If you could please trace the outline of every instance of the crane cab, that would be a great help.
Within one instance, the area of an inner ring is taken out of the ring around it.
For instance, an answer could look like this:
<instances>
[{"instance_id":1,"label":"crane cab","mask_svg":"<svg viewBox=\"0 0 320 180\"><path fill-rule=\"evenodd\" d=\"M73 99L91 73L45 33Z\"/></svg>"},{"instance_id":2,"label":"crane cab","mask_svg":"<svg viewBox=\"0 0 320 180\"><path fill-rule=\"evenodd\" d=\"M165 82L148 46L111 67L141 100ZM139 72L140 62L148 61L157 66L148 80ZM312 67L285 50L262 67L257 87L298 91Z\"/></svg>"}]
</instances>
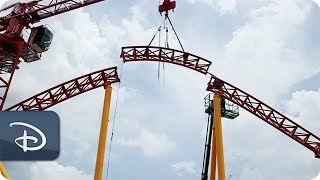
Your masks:
<instances>
[{"instance_id":1,"label":"crane cab","mask_svg":"<svg viewBox=\"0 0 320 180\"><path fill-rule=\"evenodd\" d=\"M49 49L50 46L53 38L53 31L49 26L45 26L41 25L42 26L35 27L31 29L31 31L30 35L28 39L28 43L24 47L22 50L21 54L21 58L27 63L39 60L41 59L41 54Z\"/></svg>"},{"instance_id":2,"label":"crane cab","mask_svg":"<svg viewBox=\"0 0 320 180\"><path fill-rule=\"evenodd\" d=\"M33 50L37 53L41 53L47 51L49 48L51 44L53 37L53 30L52 30L47 26L40 26L32 28L31 33L29 39L29 44L32 50Z\"/></svg>"}]
</instances>

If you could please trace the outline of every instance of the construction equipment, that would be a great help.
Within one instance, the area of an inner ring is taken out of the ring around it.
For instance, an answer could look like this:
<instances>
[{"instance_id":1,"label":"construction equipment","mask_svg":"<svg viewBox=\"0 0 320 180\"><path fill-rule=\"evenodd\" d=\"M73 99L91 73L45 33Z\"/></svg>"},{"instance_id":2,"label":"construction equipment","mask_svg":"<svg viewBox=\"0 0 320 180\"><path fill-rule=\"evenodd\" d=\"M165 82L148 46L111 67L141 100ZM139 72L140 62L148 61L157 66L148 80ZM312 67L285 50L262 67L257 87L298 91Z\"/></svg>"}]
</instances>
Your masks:
<instances>
[{"instance_id":1,"label":"construction equipment","mask_svg":"<svg viewBox=\"0 0 320 180\"><path fill-rule=\"evenodd\" d=\"M0 18L0 110L3 110L4 104L16 69L19 69L18 65L22 60L28 63L40 60L41 58L41 54L49 49L53 38L54 31L48 26L41 25L33 26L33 24L37 23L44 19L83 7L100 2L105 0L53 0L49 1L41 0L37 0L25 3L16 3L8 6L0 10L0 13L5 15ZM7 178L9 178L3 166L1 164L0 169L1 173Z\"/></svg>"},{"instance_id":2,"label":"construction equipment","mask_svg":"<svg viewBox=\"0 0 320 180\"><path fill-rule=\"evenodd\" d=\"M37 0L25 3L20 3L18 2L0 10L0 14L6 14L0 18L0 93L0 110L2 110L8 93L15 70L19 69L18 65L22 60L28 63L40 60L41 58L41 54L49 49L51 43L53 38L53 30L48 26L40 25L33 27L33 24L37 23L44 19L64 13L86 6L103 1L105 0L53 0L49 1L41 0Z\"/></svg>"},{"instance_id":3,"label":"construction equipment","mask_svg":"<svg viewBox=\"0 0 320 180\"><path fill-rule=\"evenodd\" d=\"M205 111L208 115L208 120L206 136L203 164L201 178L201 180L208 180L209 176L209 172L210 162L211 160L210 177L211 180L215 179L216 163L217 157L221 164L218 163L219 176L219 180L221 179L225 179L223 150L222 135L222 130L221 123L216 123L220 121L222 117L229 119L235 119L239 114L239 107L222 97L217 94L214 95L211 93L204 98L205 104ZM218 98L217 102L214 102L214 98ZM217 137L221 137L221 139L216 139ZM215 111L219 111L218 115ZM221 149L217 149L218 146Z\"/></svg>"}]
</instances>

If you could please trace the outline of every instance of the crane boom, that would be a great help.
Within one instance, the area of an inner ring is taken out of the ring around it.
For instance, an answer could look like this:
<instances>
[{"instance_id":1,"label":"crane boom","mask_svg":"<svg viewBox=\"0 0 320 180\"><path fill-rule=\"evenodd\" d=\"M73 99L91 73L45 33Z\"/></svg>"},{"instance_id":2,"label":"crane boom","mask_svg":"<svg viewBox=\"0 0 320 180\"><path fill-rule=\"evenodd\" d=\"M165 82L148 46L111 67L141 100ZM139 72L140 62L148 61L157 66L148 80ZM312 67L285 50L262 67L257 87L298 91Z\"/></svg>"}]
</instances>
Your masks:
<instances>
[{"instance_id":1,"label":"crane boom","mask_svg":"<svg viewBox=\"0 0 320 180\"><path fill-rule=\"evenodd\" d=\"M17 14L15 13L10 13L9 15L2 17L0 17L0 31L1 31L5 30L9 23L12 18L14 18L21 19L24 25L32 24L38 22L43 19L47 18L60 14L76 9L96 3L100 2L105 0L52 0L47 4L42 0L36 0L38 1L33 1L26 3L18 3L21 7L25 7L23 11ZM11 5L1 10L0 11L0 12L11 8L15 5Z\"/></svg>"},{"instance_id":2,"label":"crane boom","mask_svg":"<svg viewBox=\"0 0 320 180\"><path fill-rule=\"evenodd\" d=\"M224 81L213 75L212 75L207 87L207 91L217 93L248 111L283 133L315 153L315 158L320 158L320 138L315 135L306 129L282 114L266 104L254 97L240 89Z\"/></svg>"}]
</instances>

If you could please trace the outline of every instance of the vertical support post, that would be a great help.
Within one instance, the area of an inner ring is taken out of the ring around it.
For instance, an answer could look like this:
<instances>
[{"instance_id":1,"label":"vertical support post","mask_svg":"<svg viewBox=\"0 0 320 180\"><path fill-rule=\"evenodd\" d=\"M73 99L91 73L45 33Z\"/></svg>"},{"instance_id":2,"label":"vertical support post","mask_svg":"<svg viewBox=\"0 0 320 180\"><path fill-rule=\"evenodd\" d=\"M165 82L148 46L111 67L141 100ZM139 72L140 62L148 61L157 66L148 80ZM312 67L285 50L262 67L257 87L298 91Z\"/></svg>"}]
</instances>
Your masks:
<instances>
[{"instance_id":1,"label":"vertical support post","mask_svg":"<svg viewBox=\"0 0 320 180\"><path fill-rule=\"evenodd\" d=\"M220 98L219 94L214 94L214 121L215 133L215 137L217 149L217 154L218 170L218 174L219 180L225 180L225 172L224 161L223 142L222 134L221 115L221 111Z\"/></svg>"},{"instance_id":2,"label":"vertical support post","mask_svg":"<svg viewBox=\"0 0 320 180\"><path fill-rule=\"evenodd\" d=\"M103 171L104 159L106 143L108 126L109 117L110 107L111 97L112 89L111 85L106 85L105 88L105 93L103 110L102 115L100 130L99 142L97 154L96 164L95 171L94 180L101 180Z\"/></svg>"},{"instance_id":3,"label":"vertical support post","mask_svg":"<svg viewBox=\"0 0 320 180\"><path fill-rule=\"evenodd\" d=\"M7 173L5 168L1 162L0 163L0 172L3 176L4 177L8 179L9 179L9 177L8 173Z\"/></svg>"},{"instance_id":4,"label":"vertical support post","mask_svg":"<svg viewBox=\"0 0 320 180\"><path fill-rule=\"evenodd\" d=\"M210 180L215 180L216 174L216 165L217 157L216 144L215 127L213 124L211 131L212 131L212 138L211 153L211 157L210 174ZM214 123L214 121L211 122ZM213 114L212 115L213 117Z\"/></svg>"}]
</instances>

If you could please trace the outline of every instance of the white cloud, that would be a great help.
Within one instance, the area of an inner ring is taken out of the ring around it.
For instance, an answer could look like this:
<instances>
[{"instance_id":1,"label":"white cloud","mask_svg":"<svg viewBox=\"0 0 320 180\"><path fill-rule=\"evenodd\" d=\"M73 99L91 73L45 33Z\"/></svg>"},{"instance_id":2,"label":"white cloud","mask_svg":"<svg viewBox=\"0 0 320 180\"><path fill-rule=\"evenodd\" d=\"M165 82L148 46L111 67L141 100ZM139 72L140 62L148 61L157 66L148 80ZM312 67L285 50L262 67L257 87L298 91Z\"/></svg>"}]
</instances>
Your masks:
<instances>
[{"instance_id":1,"label":"white cloud","mask_svg":"<svg viewBox=\"0 0 320 180\"><path fill-rule=\"evenodd\" d=\"M310 10L309 4L302 5L294 1L285 0L279 1L272 1L265 6L250 11L249 20L237 29L233 34L233 38L229 41L225 47L225 51L224 60L217 62L219 67L229 67L218 70L227 80L237 81L238 84L249 89L249 92L257 97L268 97L269 102L274 103L280 94L286 94L291 85L313 75L319 71L320 64L314 59L305 59L307 53L300 50L299 39L301 36L299 29L303 27L304 23L309 16ZM241 78L234 78L240 75L241 73ZM268 81L268 87L264 84Z\"/></svg>"},{"instance_id":2,"label":"white cloud","mask_svg":"<svg viewBox=\"0 0 320 180\"><path fill-rule=\"evenodd\" d=\"M295 92L292 94L292 98L284 102L285 106L286 105L287 109L290 114L296 114L296 121L302 124L308 129L316 134L320 134L320 123L319 119L320 109L320 89L317 91L304 91L306 90Z\"/></svg>"},{"instance_id":3,"label":"white cloud","mask_svg":"<svg viewBox=\"0 0 320 180\"><path fill-rule=\"evenodd\" d=\"M0 180L8 180L8 179L4 177L2 173L0 171Z\"/></svg>"},{"instance_id":4,"label":"white cloud","mask_svg":"<svg viewBox=\"0 0 320 180\"><path fill-rule=\"evenodd\" d=\"M6 2L9 0L2 0L0 3L0 9L4 8L1 6Z\"/></svg>"},{"instance_id":5,"label":"white cloud","mask_svg":"<svg viewBox=\"0 0 320 180\"><path fill-rule=\"evenodd\" d=\"M261 180L265 179L261 173L262 172L258 170L260 169L254 168L244 168L244 171L242 171L239 177L234 177L235 179L246 180L248 179ZM233 176L231 174L231 180Z\"/></svg>"},{"instance_id":6,"label":"white cloud","mask_svg":"<svg viewBox=\"0 0 320 180\"><path fill-rule=\"evenodd\" d=\"M194 4L199 3L211 6L212 7L218 9L221 14L232 13L234 13L236 10L237 4L237 0L189 0L187 1Z\"/></svg>"},{"instance_id":7,"label":"white cloud","mask_svg":"<svg viewBox=\"0 0 320 180\"><path fill-rule=\"evenodd\" d=\"M193 161L181 161L176 163L175 163L171 165L171 166L177 174L179 176L189 175L193 175L196 174L197 170L196 172L196 163Z\"/></svg>"},{"instance_id":8,"label":"white cloud","mask_svg":"<svg viewBox=\"0 0 320 180\"><path fill-rule=\"evenodd\" d=\"M320 8L320 0L313 0L314 4L315 2Z\"/></svg>"},{"instance_id":9,"label":"white cloud","mask_svg":"<svg viewBox=\"0 0 320 180\"><path fill-rule=\"evenodd\" d=\"M124 139L126 138L121 138L116 142L120 145L128 147L140 148L143 152L146 157L155 157L164 156L176 150L176 143L173 141L168 139L167 135L164 133L156 133L145 129L141 129L143 130L140 130L140 134L136 138L132 138Z\"/></svg>"},{"instance_id":10,"label":"white cloud","mask_svg":"<svg viewBox=\"0 0 320 180\"><path fill-rule=\"evenodd\" d=\"M80 171L74 167L70 166L63 166L54 161L55 162L37 162L31 165L30 169L31 175L30 179L35 180L44 180L42 179L51 180L69 180L73 179L82 180L92 180L93 176L90 174L85 174L84 172Z\"/></svg>"},{"instance_id":11,"label":"white cloud","mask_svg":"<svg viewBox=\"0 0 320 180\"><path fill-rule=\"evenodd\" d=\"M203 114L203 98L208 77L200 79L200 75L180 67L166 65L166 82L164 86L156 83L156 63L153 67L144 63L131 64L127 63L125 69L124 82L120 90L119 107L114 149L119 145L135 148L142 151L147 158L161 155L163 162L176 162L177 155L185 158L195 154L195 166L187 160L185 164L175 164L181 169L197 169L202 159L203 139L197 138L206 121ZM215 57L213 64L213 72L270 104L278 106L281 95L287 94L292 85L316 73L319 68L319 59L306 58L307 54L297 45L301 45L297 39L304 37L299 30L304 29L304 22L311 19L308 5L302 5L293 1L283 0L277 1L273 0L247 11L238 17L245 17L245 21L240 20L229 28L236 29L228 44L213 41L208 44L201 44L194 49L200 57ZM14 94L14 100L25 98L43 89L88 72L120 63L119 54L119 47L123 45L136 45L147 44L155 31L159 19L148 22L152 15L146 13L148 6L120 2L119 7L124 5L130 13L128 17L122 17L115 21L114 14L124 14L114 5L106 12L95 12L99 18L95 23L90 15L80 10L49 19L49 23L56 31L51 49L43 55L41 62L26 64L21 63L20 69L16 74L10 97ZM223 125L224 131L226 168L231 169L232 179L284 179L289 174L293 174L291 179L311 179L318 170L319 165L308 150L246 112L242 111L240 117L233 121L224 121ZM82 175L87 178L93 171L104 90L100 89L54 107L62 119L62 153L59 159L64 163L85 171ZM222 13L240 13L237 9L238 1L230 1L194 0L218 9ZM192 16L206 21L191 22L211 32L207 22L216 17L198 17L197 13L180 12L184 19L176 19L175 22L184 22ZM301 115L308 115L307 109L313 107L300 107L305 95L290 103L290 113ZM193 33L192 37L184 36L185 29L181 29L181 35L186 45L204 41L208 38L199 33ZM40 163L33 170L54 166L52 173L59 172L60 165ZM22 169L16 162L8 166L12 173ZM124 152L112 151L119 153L118 161L122 161L121 155L131 152L131 148L122 148ZM223 17L214 25L234 24ZM216 59L216 50L212 50L212 46L225 47L218 50L222 55ZM121 168L131 166L132 162L120 162ZM79 175L79 170L67 168L69 172ZM127 169L131 174L138 174L142 171ZM279 169L286 166L286 170L274 172L275 167ZM114 179L124 179L119 172ZM19 174L27 174L31 171L27 169ZM317 58L317 51L309 52ZM296 118L302 122L309 118ZM143 172L149 167L141 165ZM186 148L182 148L182 142L186 142ZM192 26L195 32L198 31L197 26ZM100 5L109 5L109 1ZM212 37L218 36L212 31ZM169 152L175 156L166 156ZM308 116L315 117L317 113ZM307 102L312 102L310 98Z\"/></svg>"},{"instance_id":12,"label":"white cloud","mask_svg":"<svg viewBox=\"0 0 320 180\"><path fill-rule=\"evenodd\" d=\"M318 175L318 176L312 179L313 180L320 180L320 171Z\"/></svg>"}]
</instances>

